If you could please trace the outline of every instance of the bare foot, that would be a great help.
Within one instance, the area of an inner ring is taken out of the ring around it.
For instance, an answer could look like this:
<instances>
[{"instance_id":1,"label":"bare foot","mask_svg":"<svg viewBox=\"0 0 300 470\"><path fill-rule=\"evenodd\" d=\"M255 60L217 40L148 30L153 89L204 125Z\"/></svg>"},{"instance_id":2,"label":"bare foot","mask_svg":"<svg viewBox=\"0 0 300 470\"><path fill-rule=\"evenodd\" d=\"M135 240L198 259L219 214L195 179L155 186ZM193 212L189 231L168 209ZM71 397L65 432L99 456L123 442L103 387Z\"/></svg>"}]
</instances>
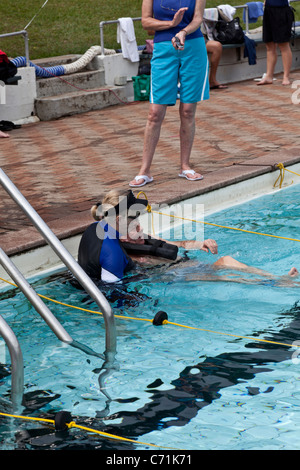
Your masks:
<instances>
[{"instance_id":1,"label":"bare foot","mask_svg":"<svg viewBox=\"0 0 300 470\"><path fill-rule=\"evenodd\" d=\"M258 87L260 85L268 85L273 84L273 80L267 79L265 78L263 79L257 83Z\"/></svg>"},{"instance_id":2,"label":"bare foot","mask_svg":"<svg viewBox=\"0 0 300 470\"><path fill-rule=\"evenodd\" d=\"M8 138L9 136L10 135L1 131L0 132L0 138Z\"/></svg>"},{"instance_id":3,"label":"bare foot","mask_svg":"<svg viewBox=\"0 0 300 470\"><path fill-rule=\"evenodd\" d=\"M282 83L282 85L286 86L291 84L290 80L287 78L283 78Z\"/></svg>"},{"instance_id":4,"label":"bare foot","mask_svg":"<svg viewBox=\"0 0 300 470\"><path fill-rule=\"evenodd\" d=\"M289 271L288 275L292 277L297 277L299 274L298 270L294 267Z\"/></svg>"}]
</instances>

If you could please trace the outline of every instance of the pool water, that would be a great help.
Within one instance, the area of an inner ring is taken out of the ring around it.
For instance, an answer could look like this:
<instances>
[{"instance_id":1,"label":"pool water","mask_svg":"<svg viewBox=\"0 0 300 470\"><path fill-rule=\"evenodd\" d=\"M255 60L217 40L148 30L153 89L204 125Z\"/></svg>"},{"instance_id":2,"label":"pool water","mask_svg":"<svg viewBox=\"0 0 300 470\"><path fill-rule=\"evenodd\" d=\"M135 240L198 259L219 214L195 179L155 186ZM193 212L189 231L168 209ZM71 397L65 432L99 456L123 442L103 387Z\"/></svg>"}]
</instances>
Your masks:
<instances>
[{"instance_id":1,"label":"pool water","mask_svg":"<svg viewBox=\"0 0 300 470\"><path fill-rule=\"evenodd\" d=\"M218 256L201 252L189 252L189 260L168 269L164 267L149 270L142 276L131 276L123 287L129 295L121 301L111 292L109 296L116 314L124 316L117 319L117 367L102 373L102 360L60 342L18 290L3 290L1 298L1 314L14 331L20 343L24 361L26 407L23 416L53 418L61 410L68 410L76 423L115 435L167 448L193 450L211 450L300 449L300 373L297 349L288 346L299 340L300 320L299 288L296 280L283 287L252 274L217 272L215 279L203 280L203 263L210 265L220 256L229 255L242 262L280 276L286 275L292 266L300 267L300 243L205 225L205 238L215 238L220 246ZM285 237L299 239L300 189L297 185L211 215L204 220L216 224ZM146 445L109 439L78 429L72 429L62 435L42 424L18 419L0 418L0 449L99 449L106 450L151 449ZM78 310L46 302L71 337L103 354L105 330L103 317L95 313ZM35 281L33 285L38 293L71 305L97 311L97 307L83 291L74 286L68 273L62 272ZM0 364L0 396L10 398L10 358L6 354L7 363ZM167 311L169 322L177 323L158 326L134 318L152 319L159 310Z\"/></svg>"}]
</instances>

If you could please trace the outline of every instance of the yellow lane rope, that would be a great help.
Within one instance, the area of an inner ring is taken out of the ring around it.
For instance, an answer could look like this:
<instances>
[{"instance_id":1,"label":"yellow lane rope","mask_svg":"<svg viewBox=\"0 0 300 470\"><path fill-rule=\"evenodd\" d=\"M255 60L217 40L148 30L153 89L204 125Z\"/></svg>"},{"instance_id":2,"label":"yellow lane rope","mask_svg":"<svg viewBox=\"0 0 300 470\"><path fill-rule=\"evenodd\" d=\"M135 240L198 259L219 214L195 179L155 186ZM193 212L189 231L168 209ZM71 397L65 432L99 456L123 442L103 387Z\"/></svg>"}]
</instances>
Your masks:
<instances>
[{"instance_id":1,"label":"yellow lane rope","mask_svg":"<svg viewBox=\"0 0 300 470\"><path fill-rule=\"evenodd\" d=\"M243 339L252 340L258 342L262 342L284 346L300 348L300 345L296 344L283 343L266 340L258 338L239 335L223 332L216 331L202 328L185 325L169 321L170 320L164 320L161 324L167 324L187 329L197 330L199 331L206 332ZM104 315L100 312L64 303L37 293L40 297L54 303L67 307L103 316ZM132 317L128 316L120 315L114 315L114 317L124 320L131 320L142 321L146 322L153 323L152 319ZM0 280L9 284L15 287L19 287L17 285L11 282L0 277Z\"/></svg>"},{"instance_id":2,"label":"yellow lane rope","mask_svg":"<svg viewBox=\"0 0 300 470\"><path fill-rule=\"evenodd\" d=\"M220 225L212 223L202 221L198 221L193 219L185 218L178 216L173 215L155 211L151 211L154 213L161 215L167 216L184 220L193 222L212 226L226 229L239 231L257 235L261 235L263 236L282 239L292 241L300 242L300 239L297 239L269 234L252 231L247 230L233 227Z\"/></svg>"},{"instance_id":3,"label":"yellow lane rope","mask_svg":"<svg viewBox=\"0 0 300 470\"><path fill-rule=\"evenodd\" d=\"M148 202L147 208L147 212L152 213L152 228L153 234L155 234L154 227L153 218L153 214L155 214L169 217L200 224L212 226L229 230L240 231L246 233L263 236L280 239L291 241L300 242L300 239L298 239L269 234L258 232L248 230L235 227L226 226L207 222L197 220L178 216L171 214L164 213L159 211L154 211ZM294 172L285 168L283 164L281 163L275 165L280 169L280 173L274 185L274 188L280 178L280 189L282 185L284 178L284 172L287 171L296 175L300 176L300 174ZM140 194L143 194L148 201L146 194L142 191L140 191L137 196L138 199Z\"/></svg>"},{"instance_id":4,"label":"yellow lane rope","mask_svg":"<svg viewBox=\"0 0 300 470\"><path fill-rule=\"evenodd\" d=\"M161 446L149 443L138 441L131 439L115 435L101 431L95 430L95 429L83 426L76 424L73 420L69 423L65 423L68 428L76 428L90 432L98 434L104 437L129 442L136 444L149 446L158 448L173 449L172 447ZM41 418L37 418L19 415L11 414L0 412L1 417L2 416L26 420L37 421L51 424L55 427L55 420Z\"/></svg>"}]
</instances>

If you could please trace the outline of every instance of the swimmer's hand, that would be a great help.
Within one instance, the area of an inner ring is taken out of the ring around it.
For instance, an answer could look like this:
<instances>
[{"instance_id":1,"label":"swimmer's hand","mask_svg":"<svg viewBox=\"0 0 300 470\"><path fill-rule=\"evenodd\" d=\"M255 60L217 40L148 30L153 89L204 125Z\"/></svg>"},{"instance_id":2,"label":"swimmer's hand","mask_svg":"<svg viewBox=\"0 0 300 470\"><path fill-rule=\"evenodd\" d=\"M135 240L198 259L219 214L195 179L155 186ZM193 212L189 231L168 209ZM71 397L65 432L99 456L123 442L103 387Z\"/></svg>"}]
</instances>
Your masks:
<instances>
[{"instance_id":1,"label":"swimmer's hand","mask_svg":"<svg viewBox=\"0 0 300 470\"><path fill-rule=\"evenodd\" d=\"M208 252L210 251L213 254L217 254L218 252L218 246L215 240L209 239L202 241L202 247L199 248L202 250Z\"/></svg>"},{"instance_id":2,"label":"swimmer's hand","mask_svg":"<svg viewBox=\"0 0 300 470\"><path fill-rule=\"evenodd\" d=\"M218 252L218 245L216 241L211 239L207 239L202 242L195 240L186 241L178 242L169 242L175 244L180 247L182 247L187 250L198 250L196 249L202 250L208 253L209 251L213 254L217 254Z\"/></svg>"}]
</instances>

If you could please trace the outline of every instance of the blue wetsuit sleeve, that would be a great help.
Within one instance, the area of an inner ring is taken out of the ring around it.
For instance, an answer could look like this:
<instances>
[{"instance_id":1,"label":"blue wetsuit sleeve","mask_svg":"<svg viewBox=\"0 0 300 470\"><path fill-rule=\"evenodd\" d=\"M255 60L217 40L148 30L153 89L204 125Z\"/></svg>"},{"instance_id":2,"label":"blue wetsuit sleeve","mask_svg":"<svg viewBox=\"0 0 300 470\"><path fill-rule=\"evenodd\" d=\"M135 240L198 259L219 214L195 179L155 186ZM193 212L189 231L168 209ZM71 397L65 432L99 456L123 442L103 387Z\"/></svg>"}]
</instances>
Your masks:
<instances>
[{"instance_id":1,"label":"blue wetsuit sleeve","mask_svg":"<svg viewBox=\"0 0 300 470\"><path fill-rule=\"evenodd\" d=\"M100 254L100 267L112 274L120 280L124 277L124 272L129 261L128 260L120 245L119 240L106 238L103 242L102 247Z\"/></svg>"}]
</instances>

